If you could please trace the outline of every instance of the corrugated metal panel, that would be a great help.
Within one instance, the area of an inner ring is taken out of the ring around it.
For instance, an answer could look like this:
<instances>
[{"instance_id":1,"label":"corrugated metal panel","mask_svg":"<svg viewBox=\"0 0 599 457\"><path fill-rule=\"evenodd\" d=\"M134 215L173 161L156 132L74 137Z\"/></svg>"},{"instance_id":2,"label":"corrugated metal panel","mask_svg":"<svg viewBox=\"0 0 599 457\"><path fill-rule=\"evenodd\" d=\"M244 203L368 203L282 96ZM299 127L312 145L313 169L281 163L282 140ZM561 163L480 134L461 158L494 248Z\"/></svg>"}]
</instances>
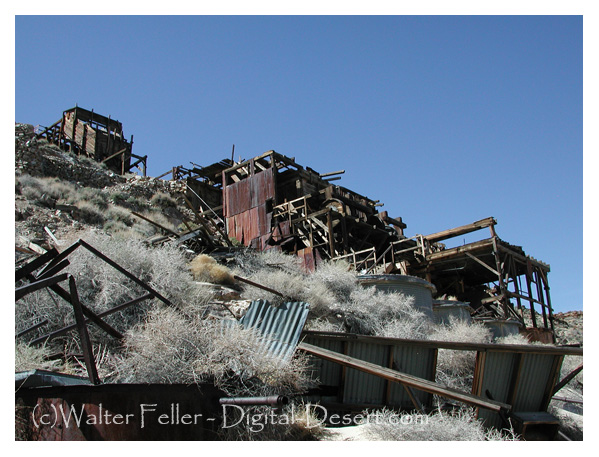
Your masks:
<instances>
[{"instance_id":1,"label":"corrugated metal panel","mask_svg":"<svg viewBox=\"0 0 599 457\"><path fill-rule=\"evenodd\" d=\"M435 381L436 363L436 349L407 345L395 345L392 347L393 355L393 364L392 368L398 371L432 381ZM413 408L413 404L404 387L397 383L391 383L389 394L389 405L409 409ZM415 389L413 389L414 394L423 405L427 406L432 404L432 395L428 393Z\"/></svg>"},{"instance_id":2,"label":"corrugated metal panel","mask_svg":"<svg viewBox=\"0 0 599 457\"><path fill-rule=\"evenodd\" d=\"M548 383L552 383L552 369L555 358L560 356L540 354L523 354L521 373L513 405L513 411L535 412L544 410L543 399Z\"/></svg>"},{"instance_id":3,"label":"corrugated metal panel","mask_svg":"<svg viewBox=\"0 0 599 457\"><path fill-rule=\"evenodd\" d=\"M316 357L310 356L310 366L312 367L311 378L317 380L320 386L324 388L339 388L341 385L342 373L343 367L339 364ZM310 344L337 352L343 353L343 342L330 339L307 336L304 341ZM315 402L320 401L332 401L336 402L338 399L337 395L322 396L306 396L307 401Z\"/></svg>"},{"instance_id":4,"label":"corrugated metal panel","mask_svg":"<svg viewBox=\"0 0 599 457\"><path fill-rule=\"evenodd\" d=\"M434 381L436 366L436 349L405 344L391 346L382 344L370 343L359 341L346 341L349 356L374 363L381 366L389 367L390 350L393 349L393 369L429 380ZM412 409L413 405L404 387L397 383L388 383L382 378L353 369L347 369L345 379L342 402L346 404L385 404L389 406ZM316 376L324 386L340 386L342 375L342 367L338 364L315 358L313 364ZM344 340L308 335L305 340L307 343L337 352L343 353ZM414 389L415 395L425 407L432 404L432 395ZM387 388L389 393L387 398Z\"/></svg>"},{"instance_id":5,"label":"corrugated metal panel","mask_svg":"<svg viewBox=\"0 0 599 457\"><path fill-rule=\"evenodd\" d=\"M487 397L486 392L488 391L494 400L501 402L507 402L511 380L515 372L516 354L513 353L488 351L486 352L481 385L477 394L483 397ZM504 428L503 422L497 413L481 408L477 416L484 421L486 426L493 426L497 428Z\"/></svg>"},{"instance_id":6,"label":"corrugated metal panel","mask_svg":"<svg viewBox=\"0 0 599 457\"><path fill-rule=\"evenodd\" d=\"M240 321L243 326L247 328L251 327L256 329L262 334L268 337L263 343L264 349L285 359L290 358L299 341L300 335L306 320L309 310L309 304L301 302L290 302L284 303L277 307L272 306L267 300L257 300L252 302L246 313Z\"/></svg>"},{"instance_id":7,"label":"corrugated metal panel","mask_svg":"<svg viewBox=\"0 0 599 457\"><path fill-rule=\"evenodd\" d=\"M348 368L346 372L343 403L385 404L386 381L379 377L353 369ZM389 351L388 346L361 342L348 342L348 355L352 357L356 358L383 366L387 366L389 358Z\"/></svg>"}]
</instances>

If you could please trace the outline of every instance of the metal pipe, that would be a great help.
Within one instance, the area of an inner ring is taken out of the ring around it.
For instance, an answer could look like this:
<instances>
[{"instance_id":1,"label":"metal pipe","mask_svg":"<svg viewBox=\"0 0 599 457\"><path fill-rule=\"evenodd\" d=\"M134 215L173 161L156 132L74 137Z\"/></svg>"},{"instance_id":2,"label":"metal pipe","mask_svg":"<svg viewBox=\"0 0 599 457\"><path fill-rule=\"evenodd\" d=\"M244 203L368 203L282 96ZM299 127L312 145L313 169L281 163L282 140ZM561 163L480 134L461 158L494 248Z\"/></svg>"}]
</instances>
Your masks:
<instances>
[{"instance_id":1,"label":"metal pipe","mask_svg":"<svg viewBox=\"0 0 599 457\"><path fill-rule=\"evenodd\" d=\"M289 403L289 398L285 396L281 396L273 395L275 396L255 397L225 397L219 399L219 403L222 405L230 404L228 405L243 405L248 406L267 405L273 407L280 407Z\"/></svg>"}]
</instances>

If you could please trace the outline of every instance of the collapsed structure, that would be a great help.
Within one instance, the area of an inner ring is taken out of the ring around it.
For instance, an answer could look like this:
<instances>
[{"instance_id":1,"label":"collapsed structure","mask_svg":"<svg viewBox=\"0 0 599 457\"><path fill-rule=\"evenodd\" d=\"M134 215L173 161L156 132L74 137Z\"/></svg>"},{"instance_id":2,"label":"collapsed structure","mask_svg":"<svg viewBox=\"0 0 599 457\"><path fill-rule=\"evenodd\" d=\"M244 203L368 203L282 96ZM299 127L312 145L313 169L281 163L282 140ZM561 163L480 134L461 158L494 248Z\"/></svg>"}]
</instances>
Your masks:
<instances>
[{"instance_id":1,"label":"collapsed structure","mask_svg":"<svg viewBox=\"0 0 599 457\"><path fill-rule=\"evenodd\" d=\"M378 210L381 203L333 183L343 171L321 174L273 150L251 159L237 162L227 158L208 166L176 167L162 175L185 185L185 201L195 216L196 227L179 234L163 228L167 235L151 240L156 243L173 236L197 252L228 251L238 244L259 251L274 249L301 257L305 270L314 271L324 260L344 260L364 277L383 275L411 276L433 285L437 298L455 297L457 301L468 303L472 316L525 323L525 307L530 308L533 338L552 337L553 319L548 280L550 266L527 255L522 248L500 240L495 231L496 220L491 217L466 225L426 235L405 236L403 219ZM546 413L550 399L582 366L558 383L561 364L566 355L583 355L580 348L472 344L409 340L302 330L308 313L309 304L288 302L276 309L264 301L255 301L239 324L262 330L276 342L264 350L291 353L296 349L321 360L313 365L322 384L307 397L344 408L377 405L428 411L434 394L475 406L488 425L503 427L509 417L520 421L523 434L526 426L546 425L557 426L554 417ZM82 240L60 253L51 250L16 270L16 300L39 289L49 288L72 305L76 323L32 341L37 344L72 330L78 330L89 380L67 380L91 386L86 392L103 395L86 326L91 321L120 341L122 335L103 320L106 315L155 297L168 306L173 305L152 288ZM131 155L131 143L123 139L122 124L78 107L65 111L61 120L37 134L64 148L106 164L114 171L123 175L136 166L145 173L147 158ZM68 255L82 246L145 289L147 293L103 313L96 313L80 303L74 276L62 272L68 265ZM476 363L472 393L461 392L435 382L438 350L476 351ZM26 403L34 406L57 401L73 390L58 388L49 399L40 397L39 387L46 387L47 379L27 390L22 387L31 376L48 376L37 372L15 380ZM453 248L446 247L443 241L488 228L490 237ZM21 332L17 337L36 330L43 322ZM540 308L542 320L537 323L535 307ZM58 284L69 280L68 292ZM51 383L67 382L52 376ZM213 392L211 402L223 393ZM141 436L136 427L131 436ZM113 436L110 430L104 438Z\"/></svg>"}]
</instances>

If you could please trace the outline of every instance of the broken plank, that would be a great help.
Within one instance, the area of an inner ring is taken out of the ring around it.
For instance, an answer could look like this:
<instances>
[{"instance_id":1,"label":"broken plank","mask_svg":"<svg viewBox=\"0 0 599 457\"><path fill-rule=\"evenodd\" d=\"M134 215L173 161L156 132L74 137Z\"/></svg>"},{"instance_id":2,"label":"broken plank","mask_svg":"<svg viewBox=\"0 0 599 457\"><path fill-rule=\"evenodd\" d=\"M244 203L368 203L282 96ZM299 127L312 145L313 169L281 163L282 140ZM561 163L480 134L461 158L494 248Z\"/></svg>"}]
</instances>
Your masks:
<instances>
[{"instance_id":1,"label":"broken plank","mask_svg":"<svg viewBox=\"0 0 599 457\"><path fill-rule=\"evenodd\" d=\"M473 223L450 229L438 232L425 236L426 239L432 242L435 241L435 242L444 240L475 231L479 230L486 227L494 226L497 223L493 217L489 217L484 219L477 221Z\"/></svg>"},{"instance_id":2,"label":"broken plank","mask_svg":"<svg viewBox=\"0 0 599 457\"><path fill-rule=\"evenodd\" d=\"M67 280L69 275L65 273L60 275L48 278L38 281L19 287L15 289L15 299L16 301L20 299L26 295L33 292L50 286L58 283L59 282Z\"/></svg>"},{"instance_id":3,"label":"broken plank","mask_svg":"<svg viewBox=\"0 0 599 457\"><path fill-rule=\"evenodd\" d=\"M44 254L36 258L30 262L24 265L15 272L15 282L23 279L29 274L33 272L47 263L59 254L56 249L52 249Z\"/></svg>"},{"instance_id":4,"label":"broken plank","mask_svg":"<svg viewBox=\"0 0 599 457\"><path fill-rule=\"evenodd\" d=\"M177 237L179 236L179 234L170 229L165 227L158 223L136 212L132 211L130 213L142 219L159 228L166 232L171 234Z\"/></svg>"}]
</instances>

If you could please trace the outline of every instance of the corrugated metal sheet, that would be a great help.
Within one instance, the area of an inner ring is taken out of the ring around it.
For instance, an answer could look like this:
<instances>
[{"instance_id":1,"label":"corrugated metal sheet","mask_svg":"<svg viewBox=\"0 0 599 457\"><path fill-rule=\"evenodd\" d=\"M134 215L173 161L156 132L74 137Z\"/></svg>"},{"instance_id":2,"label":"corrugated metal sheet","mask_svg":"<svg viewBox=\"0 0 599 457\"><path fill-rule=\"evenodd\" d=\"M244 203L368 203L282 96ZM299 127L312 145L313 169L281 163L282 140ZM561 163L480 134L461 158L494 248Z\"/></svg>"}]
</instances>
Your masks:
<instances>
[{"instance_id":1,"label":"corrugated metal sheet","mask_svg":"<svg viewBox=\"0 0 599 457\"><path fill-rule=\"evenodd\" d=\"M494 400L512 404L512 412L534 412L545 411L546 405L543 404L546 392L553 387L552 369L557 356L550 354L535 354L531 353L521 354L501 352L486 351L482 380L478 394L485 397L488 390ZM479 418L484 420L486 424L501 428L505 426L497 414L487 410L479 409ZM510 386L514 386L515 392L512 402L508 397ZM520 368L518 373L518 364Z\"/></svg>"},{"instance_id":2,"label":"corrugated metal sheet","mask_svg":"<svg viewBox=\"0 0 599 457\"><path fill-rule=\"evenodd\" d=\"M246 313L239 322L246 328L254 328L267 337L263 342L263 348L276 355L286 359L290 358L294 351L299 341L300 335L309 312L309 304L302 302L290 302L284 303L277 307L272 306L267 300L257 300L252 302Z\"/></svg>"},{"instance_id":3,"label":"corrugated metal sheet","mask_svg":"<svg viewBox=\"0 0 599 457\"><path fill-rule=\"evenodd\" d=\"M494 400L501 402L507 402L508 398L510 382L515 372L516 354L504 352L494 352L490 351L485 353L485 360L482 375L482 379L478 391L474 393L480 396L487 398L487 390ZM483 408L479 409L478 417L485 422L486 426L493 426L500 429L504 426L502 421L498 414Z\"/></svg>"},{"instance_id":4,"label":"corrugated metal sheet","mask_svg":"<svg viewBox=\"0 0 599 457\"><path fill-rule=\"evenodd\" d=\"M529 412L544 411L543 399L548 383L552 382L551 376L554 359L559 356L540 354L523 354L521 373L514 401L513 407L514 411L524 411Z\"/></svg>"},{"instance_id":5,"label":"corrugated metal sheet","mask_svg":"<svg viewBox=\"0 0 599 457\"><path fill-rule=\"evenodd\" d=\"M409 345L395 345L392 347L393 355L393 364L392 368L398 371L432 381L435 381L437 350L433 348L428 348ZM391 383L390 387L388 404L392 406L411 409L413 404L404 387L396 383ZM413 389L414 394L423 405L428 405L432 404L432 395L428 393L415 389Z\"/></svg>"},{"instance_id":6,"label":"corrugated metal sheet","mask_svg":"<svg viewBox=\"0 0 599 457\"><path fill-rule=\"evenodd\" d=\"M347 368L345 382L343 400L344 403L352 403L383 404L385 400L386 381L380 377L376 376L353 369ZM388 346L361 342L350 342L348 346L348 355L355 358L383 366L387 366L389 358L389 350Z\"/></svg>"},{"instance_id":7,"label":"corrugated metal sheet","mask_svg":"<svg viewBox=\"0 0 599 457\"><path fill-rule=\"evenodd\" d=\"M344 383L342 375L342 367L335 363L314 358L312 364L314 368L314 374L324 387L342 387L343 394L342 403L347 404L360 404L384 405L412 409L413 405L404 387L397 383L388 383L382 378L352 369L347 369ZM406 344L389 345L363 342L359 341L344 341L339 339L308 335L304 341L310 344L344 354L344 344L348 345L348 355L389 368L390 351L393 351L393 363L391 368L409 374L434 381L436 366L436 349ZM432 395L413 389L416 396L423 405L432 405ZM328 398L322 397L323 402Z\"/></svg>"}]
</instances>

